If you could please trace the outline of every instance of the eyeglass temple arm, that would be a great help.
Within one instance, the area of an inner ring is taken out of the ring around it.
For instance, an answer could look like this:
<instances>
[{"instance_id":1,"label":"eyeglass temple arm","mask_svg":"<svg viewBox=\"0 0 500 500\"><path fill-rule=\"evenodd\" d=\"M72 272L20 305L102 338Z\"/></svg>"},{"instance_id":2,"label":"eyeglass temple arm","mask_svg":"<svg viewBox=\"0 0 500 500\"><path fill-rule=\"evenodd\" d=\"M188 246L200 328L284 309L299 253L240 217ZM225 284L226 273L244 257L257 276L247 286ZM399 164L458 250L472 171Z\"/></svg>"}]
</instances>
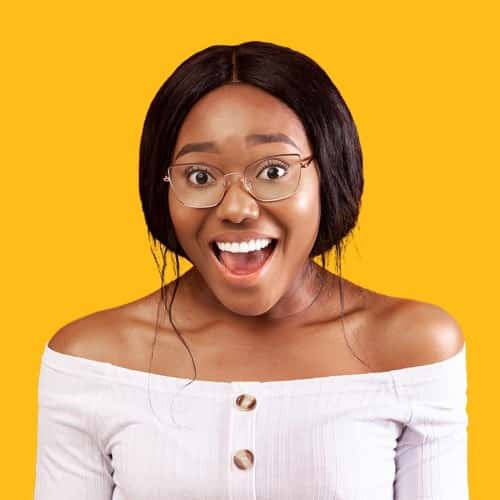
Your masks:
<instances>
[{"instance_id":1,"label":"eyeglass temple arm","mask_svg":"<svg viewBox=\"0 0 500 500\"><path fill-rule=\"evenodd\" d=\"M301 168L307 168L311 162L314 158L314 155L310 155L312 156L304 158L301 161L301 165L300 163Z\"/></svg>"}]
</instances>

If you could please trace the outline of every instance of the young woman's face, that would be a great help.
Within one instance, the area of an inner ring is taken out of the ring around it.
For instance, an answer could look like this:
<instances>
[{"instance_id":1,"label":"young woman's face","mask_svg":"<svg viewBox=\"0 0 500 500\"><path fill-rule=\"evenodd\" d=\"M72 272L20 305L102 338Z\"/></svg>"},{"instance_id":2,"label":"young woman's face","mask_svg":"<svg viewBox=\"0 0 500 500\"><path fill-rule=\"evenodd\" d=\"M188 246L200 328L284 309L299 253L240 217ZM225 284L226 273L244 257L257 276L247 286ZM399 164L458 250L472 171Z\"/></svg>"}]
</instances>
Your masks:
<instances>
[{"instance_id":1,"label":"young woman's face","mask_svg":"<svg viewBox=\"0 0 500 500\"><path fill-rule=\"evenodd\" d=\"M177 238L205 285L199 292L208 293L227 309L239 315L254 316L272 313L273 308L286 309L295 299L310 263L309 255L318 233L320 215L319 176L315 159L305 168L301 169L301 178L296 193L283 200L268 202L258 201L247 191L237 175L225 177L230 184L218 206L207 208L189 208L178 200L169 185L168 203ZM217 166L224 172L242 172L247 165L262 158L279 154L299 153L301 158L311 157L312 151L301 122L295 113L279 99L253 86L237 83L222 86L207 94L195 104L186 117L180 129L171 163L203 163ZM273 252L259 271L250 275L233 275L217 258L213 249L213 242L244 241L260 237L278 239ZM273 142L248 141L246 137L253 134L274 135ZM189 152L176 157L188 143L213 143L212 147L190 148ZM207 182L206 176L191 175L193 182ZM290 141L278 140L286 136Z\"/></svg>"}]
</instances>

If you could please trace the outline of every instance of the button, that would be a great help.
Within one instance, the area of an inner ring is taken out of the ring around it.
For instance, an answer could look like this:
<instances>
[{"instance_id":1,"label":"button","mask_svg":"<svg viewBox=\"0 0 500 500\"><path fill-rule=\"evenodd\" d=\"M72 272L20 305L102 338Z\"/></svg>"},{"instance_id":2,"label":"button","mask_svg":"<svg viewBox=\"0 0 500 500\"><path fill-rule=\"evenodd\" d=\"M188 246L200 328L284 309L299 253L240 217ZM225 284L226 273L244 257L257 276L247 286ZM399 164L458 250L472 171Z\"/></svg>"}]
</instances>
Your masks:
<instances>
[{"instance_id":1,"label":"button","mask_svg":"<svg viewBox=\"0 0 500 500\"><path fill-rule=\"evenodd\" d=\"M250 450L246 449L242 449L235 454L233 458L235 463L237 467L244 470L249 469L253 466L254 460L254 455Z\"/></svg>"},{"instance_id":2,"label":"button","mask_svg":"<svg viewBox=\"0 0 500 500\"><path fill-rule=\"evenodd\" d=\"M253 395L247 394L240 394L236 399L236 405L240 410L245 411L249 411L253 410L256 406L257 402L255 397Z\"/></svg>"}]
</instances>

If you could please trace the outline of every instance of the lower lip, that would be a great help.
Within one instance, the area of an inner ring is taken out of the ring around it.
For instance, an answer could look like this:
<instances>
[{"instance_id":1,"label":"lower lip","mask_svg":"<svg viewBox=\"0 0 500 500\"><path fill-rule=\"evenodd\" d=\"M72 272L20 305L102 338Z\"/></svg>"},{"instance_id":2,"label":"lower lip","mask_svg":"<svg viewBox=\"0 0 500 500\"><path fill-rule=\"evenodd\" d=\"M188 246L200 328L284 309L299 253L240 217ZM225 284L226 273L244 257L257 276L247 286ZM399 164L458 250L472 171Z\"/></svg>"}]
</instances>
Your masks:
<instances>
[{"instance_id":1,"label":"lower lip","mask_svg":"<svg viewBox=\"0 0 500 500\"><path fill-rule=\"evenodd\" d=\"M277 252L279 241L278 239L271 254L260 268L252 273L248 274L234 274L220 262L212 249L210 251L217 267L222 274L225 280L234 286L245 287L251 286L257 283L270 266Z\"/></svg>"}]
</instances>

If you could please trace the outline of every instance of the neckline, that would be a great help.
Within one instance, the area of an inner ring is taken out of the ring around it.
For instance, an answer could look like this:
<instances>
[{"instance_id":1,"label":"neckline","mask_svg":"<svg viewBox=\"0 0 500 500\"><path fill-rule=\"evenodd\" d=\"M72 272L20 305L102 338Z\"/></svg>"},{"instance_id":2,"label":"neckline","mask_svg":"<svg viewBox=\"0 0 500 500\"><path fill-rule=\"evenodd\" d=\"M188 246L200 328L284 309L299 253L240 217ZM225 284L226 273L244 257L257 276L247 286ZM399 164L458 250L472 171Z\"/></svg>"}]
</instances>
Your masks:
<instances>
[{"instance_id":1,"label":"neckline","mask_svg":"<svg viewBox=\"0 0 500 500\"><path fill-rule=\"evenodd\" d=\"M465 364L466 344L455 354L448 358L437 362L391 370L350 374L340 374L318 377L262 381L251 380L245 381L224 381L204 380L183 378L128 368L110 363L67 354L51 349L47 342L44 348L43 359L44 363L62 370L84 374L92 374L108 377L118 382L138 386L148 386L162 390L176 390L186 385L185 390L192 391L194 387L198 388L200 393L204 393L208 390L224 393L230 388L236 390L245 388L268 390L272 392L276 390L288 392L299 392L338 388L365 389L369 386L391 385L396 381L399 385L412 384L435 379L449 370L463 369Z\"/></svg>"}]
</instances>

